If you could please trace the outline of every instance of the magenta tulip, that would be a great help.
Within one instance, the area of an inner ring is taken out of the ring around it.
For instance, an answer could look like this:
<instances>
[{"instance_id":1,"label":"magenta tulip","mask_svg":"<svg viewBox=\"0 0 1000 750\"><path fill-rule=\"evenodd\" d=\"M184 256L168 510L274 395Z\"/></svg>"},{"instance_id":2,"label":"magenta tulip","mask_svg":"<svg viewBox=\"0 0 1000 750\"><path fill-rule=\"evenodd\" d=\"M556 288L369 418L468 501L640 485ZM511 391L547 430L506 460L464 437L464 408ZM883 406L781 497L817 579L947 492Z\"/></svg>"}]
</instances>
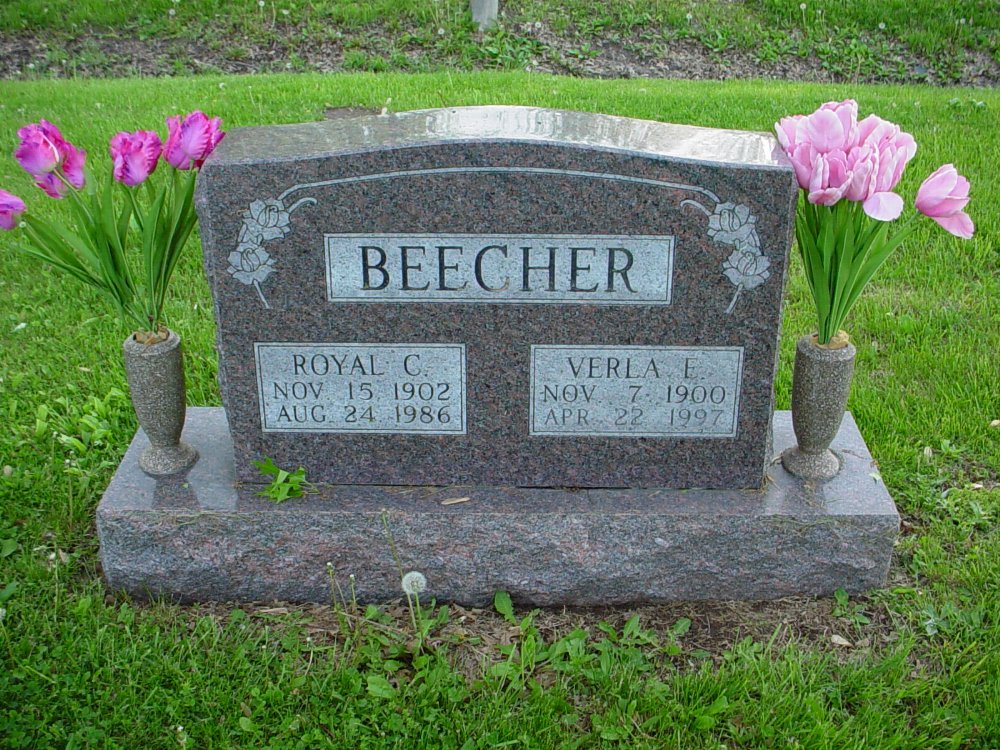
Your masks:
<instances>
[{"instance_id":1,"label":"magenta tulip","mask_svg":"<svg viewBox=\"0 0 1000 750\"><path fill-rule=\"evenodd\" d=\"M969 201L970 182L960 175L952 164L945 164L940 167L923 182L917 192L916 203L917 210L935 221L951 234L961 238L968 239L972 237L974 232L974 224L964 210Z\"/></svg>"},{"instance_id":2,"label":"magenta tulip","mask_svg":"<svg viewBox=\"0 0 1000 750\"><path fill-rule=\"evenodd\" d=\"M83 188L85 184L84 166L86 155L85 151L77 148L67 143L64 152L64 159L62 165L62 173L73 187L79 190Z\"/></svg>"},{"instance_id":3,"label":"magenta tulip","mask_svg":"<svg viewBox=\"0 0 1000 750\"><path fill-rule=\"evenodd\" d=\"M26 209L25 203L18 197L4 190L0 189L0 228L7 230L11 230L16 226L18 218Z\"/></svg>"},{"instance_id":4,"label":"magenta tulip","mask_svg":"<svg viewBox=\"0 0 1000 750\"><path fill-rule=\"evenodd\" d=\"M49 197L56 199L61 199L69 192L69 186L54 172L38 176L35 180L36 186L43 190Z\"/></svg>"},{"instance_id":5,"label":"magenta tulip","mask_svg":"<svg viewBox=\"0 0 1000 750\"><path fill-rule=\"evenodd\" d=\"M57 127L45 120L41 120L38 124L32 124L17 130L21 141L14 154L15 158L28 173L35 177L36 184L52 198L61 198L67 193L68 188L61 178L65 178L75 189L82 189L85 183L84 166L86 155L85 151L76 147L64 139Z\"/></svg>"},{"instance_id":6,"label":"magenta tulip","mask_svg":"<svg viewBox=\"0 0 1000 750\"><path fill-rule=\"evenodd\" d=\"M21 140L14 153L15 158L28 173L36 177L49 173L56 169L62 161L62 155L59 146L65 142L57 128L43 119L39 124L32 124L19 129L17 133Z\"/></svg>"},{"instance_id":7,"label":"magenta tulip","mask_svg":"<svg viewBox=\"0 0 1000 750\"><path fill-rule=\"evenodd\" d=\"M156 168L162 149L162 144L158 135L152 131L138 131L134 133L119 132L110 140L109 151L114 164L113 169L114 179L130 187L141 184Z\"/></svg>"},{"instance_id":8,"label":"magenta tulip","mask_svg":"<svg viewBox=\"0 0 1000 750\"><path fill-rule=\"evenodd\" d=\"M201 111L195 111L184 117L183 121L177 116L167 117L168 137L163 149L165 160L179 170L199 169L208 156L224 136L221 126L221 119L217 117L210 119Z\"/></svg>"}]
</instances>

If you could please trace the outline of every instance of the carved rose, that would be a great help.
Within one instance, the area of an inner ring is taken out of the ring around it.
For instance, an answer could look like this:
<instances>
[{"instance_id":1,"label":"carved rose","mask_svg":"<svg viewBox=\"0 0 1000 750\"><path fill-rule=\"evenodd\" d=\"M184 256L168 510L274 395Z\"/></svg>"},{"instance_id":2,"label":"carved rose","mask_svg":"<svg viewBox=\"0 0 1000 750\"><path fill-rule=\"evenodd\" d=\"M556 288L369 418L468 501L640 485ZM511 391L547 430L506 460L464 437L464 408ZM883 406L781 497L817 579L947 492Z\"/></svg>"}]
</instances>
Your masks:
<instances>
[{"instance_id":1,"label":"carved rose","mask_svg":"<svg viewBox=\"0 0 1000 750\"><path fill-rule=\"evenodd\" d=\"M749 239L755 230L756 217L750 213L750 209L745 204L721 203L716 206L715 211L709 218L708 235L716 242L723 244L735 244Z\"/></svg>"},{"instance_id":2,"label":"carved rose","mask_svg":"<svg viewBox=\"0 0 1000 750\"><path fill-rule=\"evenodd\" d=\"M745 290L751 290L764 283L770 276L769 268L770 260L758 251L737 248L723 264L723 273L733 284Z\"/></svg>"},{"instance_id":3,"label":"carved rose","mask_svg":"<svg viewBox=\"0 0 1000 750\"><path fill-rule=\"evenodd\" d=\"M242 242L228 257L230 266L227 270L240 282L247 285L263 282L272 272L274 265L274 259L259 245L260 239L259 237L254 240Z\"/></svg>"},{"instance_id":4,"label":"carved rose","mask_svg":"<svg viewBox=\"0 0 1000 750\"><path fill-rule=\"evenodd\" d=\"M283 237L289 231L290 215L281 201L273 199L254 200L244 214L246 236L259 236L263 242Z\"/></svg>"}]
</instances>

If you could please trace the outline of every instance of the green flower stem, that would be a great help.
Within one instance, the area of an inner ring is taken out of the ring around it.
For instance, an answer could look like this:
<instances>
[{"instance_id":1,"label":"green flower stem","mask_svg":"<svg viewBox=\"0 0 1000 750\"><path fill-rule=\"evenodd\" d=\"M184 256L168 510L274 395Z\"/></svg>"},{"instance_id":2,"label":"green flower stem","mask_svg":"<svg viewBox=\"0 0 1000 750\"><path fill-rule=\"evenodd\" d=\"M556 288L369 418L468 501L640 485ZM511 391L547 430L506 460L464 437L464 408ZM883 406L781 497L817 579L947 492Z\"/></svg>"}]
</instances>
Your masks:
<instances>
[{"instance_id":1,"label":"green flower stem","mask_svg":"<svg viewBox=\"0 0 1000 750\"><path fill-rule=\"evenodd\" d=\"M865 287L878 269L916 226L912 216L890 239L888 235L889 223L867 217L860 202L842 200L832 206L813 205L802 196L796 216L796 238L817 313L819 344L826 344L835 336Z\"/></svg>"},{"instance_id":2,"label":"green flower stem","mask_svg":"<svg viewBox=\"0 0 1000 750\"><path fill-rule=\"evenodd\" d=\"M148 178L145 182L148 201L142 200L139 194L142 189L117 185L110 176L100 185L88 174L85 190L77 190L59 170L56 177L67 187L67 196L73 219L70 225L26 215L23 222L28 243L22 251L96 289L109 299L123 319L136 325L137 330L157 331L160 325L168 287L181 253L198 220L192 200L197 173L193 170L179 177L173 168L155 187Z\"/></svg>"}]
</instances>

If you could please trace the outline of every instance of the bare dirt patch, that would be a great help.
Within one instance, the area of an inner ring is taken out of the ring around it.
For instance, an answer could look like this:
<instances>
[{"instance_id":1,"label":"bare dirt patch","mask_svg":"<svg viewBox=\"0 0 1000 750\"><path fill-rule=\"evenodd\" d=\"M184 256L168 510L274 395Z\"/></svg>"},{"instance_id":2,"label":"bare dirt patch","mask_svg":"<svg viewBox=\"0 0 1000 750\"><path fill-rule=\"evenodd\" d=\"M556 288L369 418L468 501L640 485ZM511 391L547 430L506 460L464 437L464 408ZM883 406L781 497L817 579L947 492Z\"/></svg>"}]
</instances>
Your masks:
<instances>
[{"instance_id":1,"label":"bare dirt patch","mask_svg":"<svg viewBox=\"0 0 1000 750\"><path fill-rule=\"evenodd\" d=\"M493 60L479 48L487 38L473 39L465 57L442 52L439 46L414 44L415 30L391 31L379 26L320 39L308 38L303 29L285 29L255 40L224 29L207 29L204 36L140 37L128 32L116 33L97 31L71 36L0 33L0 79L84 77L171 76L210 73L241 74L309 71L330 73L356 69L422 71L459 66L472 69L523 68L528 70L600 78L759 79L873 83L882 82L980 86L1000 84L1000 64L982 51L967 51L958 70L950 70L946 78L934 64L897 46L876 72L834 68L817 58L786 55L774 60L762 60L752 51L738 49L712 50L693 38L680 38L667 43L642 36L592 36L582 46L579 37L557 33L544 24L533 24L514 31L531 46Z\"/></svg>"}]
</instances>

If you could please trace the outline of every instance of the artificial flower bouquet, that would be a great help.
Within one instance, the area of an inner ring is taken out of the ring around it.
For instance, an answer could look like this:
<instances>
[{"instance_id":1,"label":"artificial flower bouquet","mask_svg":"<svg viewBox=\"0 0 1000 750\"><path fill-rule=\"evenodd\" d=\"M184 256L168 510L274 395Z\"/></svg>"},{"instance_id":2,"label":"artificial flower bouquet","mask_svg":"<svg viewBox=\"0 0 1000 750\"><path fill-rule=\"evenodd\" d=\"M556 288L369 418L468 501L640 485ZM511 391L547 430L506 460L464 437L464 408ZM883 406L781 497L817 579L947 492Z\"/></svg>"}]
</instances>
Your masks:
<instances>
[{"instance_id":1,"label":"artificial flower bouquet","mask_svg":"<svg viewBox=\"0 0 1000 750\"><path fill-rule=\"evenodd\" d=\"M180 254L196 223L193 195L197 171L224 135L220 120L196 111L182 117L167 117L168 134L165 144L154 131L118 132L110 141L111 171L104 179L95 181L86 171L86 152L66 140L56 126L44 120L21 128L14 157L51 199L68 199L72 215L72 226L45 219L28 211L23 199L0 189L0 229L22 229L28 243L20 249L96 289L109 298L122 317L137 325L136 340L152 344L167 336L161 320L167 288ZM156 186L151 178L162 158L171 167Z\"/></svg>"},{"instance_id":2,"label":"artificial flower bouquet","mask_svg":"<svg viewBox=\"0 0 1000 750\"><path fill-rule=\"evenodd\" d=\"M858 104L853 100L826 103L812 114L784 117L775 126L778 140L791 161L802 193L796 216L796 240L818 314L818 343L822 346L846 345L846 338L838 335L841 325L874 273L915 228L916 212L890 237L890 225L903 213L904 201L894 190L918 147L912 137L894 124L872 115L858 121ZM943 165L923 181L916 195L915 211L929 217L953 235L967 239L973 237L974 224L964 210L969 200L969 182L950 164Z\"/></svg>"}]
</instances>

